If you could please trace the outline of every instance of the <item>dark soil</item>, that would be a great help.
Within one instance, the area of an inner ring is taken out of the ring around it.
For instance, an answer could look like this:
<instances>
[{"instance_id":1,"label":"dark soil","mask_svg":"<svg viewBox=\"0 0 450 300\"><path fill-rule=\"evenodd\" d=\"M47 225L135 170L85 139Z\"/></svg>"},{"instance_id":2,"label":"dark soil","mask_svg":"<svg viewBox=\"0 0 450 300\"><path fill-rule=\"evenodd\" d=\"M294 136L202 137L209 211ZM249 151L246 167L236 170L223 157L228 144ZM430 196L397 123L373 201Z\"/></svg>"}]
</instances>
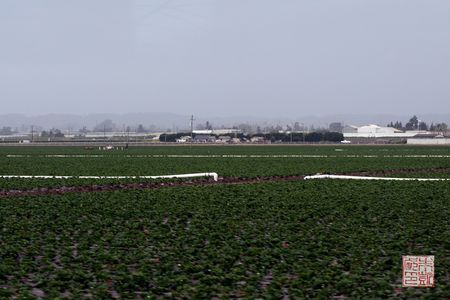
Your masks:
<instances>
[{"instance_id":1,"label":"dark soil","mask_svg":"<svg viewBox=\"0 0 450 300\"><path fill-rule=\"evenodd\" d=\"M286 181L303 180L305 175L290 175L288 176L275 176L253 177L249 178L241 177L220 177L218 181L214 181L208 178L183 181L169 182L151 182L95 185L71 186L37 188L22 190L0 190L0 198L10 197L25 196L59 195L69 193L81 193L100 192L122 190L149 189L157 189L171 187L201 186L216 185L230 185L251 184L267 182L277 182ZM401 174L422 172L435 173L445 173L450 172L450 168L425 168L421 169L408 168L404 169L397 169L373 171L362 171L343 173L338 175L363 176L377 176Z\"/></svg>"}]
</instances>

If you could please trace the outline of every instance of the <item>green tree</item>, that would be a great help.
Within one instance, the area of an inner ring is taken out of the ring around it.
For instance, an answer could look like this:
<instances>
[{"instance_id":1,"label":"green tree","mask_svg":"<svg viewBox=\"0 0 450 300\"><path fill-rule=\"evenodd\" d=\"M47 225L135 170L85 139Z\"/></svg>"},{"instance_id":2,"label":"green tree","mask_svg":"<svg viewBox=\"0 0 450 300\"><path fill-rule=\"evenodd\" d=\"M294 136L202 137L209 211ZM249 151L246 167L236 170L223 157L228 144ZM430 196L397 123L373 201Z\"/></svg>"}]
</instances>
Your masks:
<instances>
[{"instance_id":1,"label":"green tree","mask_svg":"<svg viewBox=\"0 0 450 300\"><path fill-rule=\"evenodd\" d=\"M447 132L448 128L448 125L447 124L442 122L443 123L439 123L435 125L436 127L436 131L443 132Z\"/></svg>"},{"instance_id":2,"label":"green tree","mask_svg":"<svg viewBox=\"0 0 450 300\"><path fill-rule=\"evenodd\" d=\"M0 129L0 135L12 135L14 133L12 129L10 128L12 127L2 127L4 128Z\"/></svg>"},{"instance_id":3,"label":"green tree","mask_svg":"<svg viewBox=\"0 0 450 300\"><path fill-rule=\"evenodd\" d=\"M428 125L424 122L420 122L419 125L419 130L422 130L427 131L428 129Z\"/></svg>"},{"instance_id":4,"label":"green tree","mask_svg":"<svg viewBox=\"0 0 450 300\"><path fill-rule=\"evenodd\" d=\"M142 124L139 124L137 128L137 133L145 133L146 131L146 130Z\"/></svg>"},{"instance_id":5,"label":"green tree","mask_svg":"<svg viewBox=\"0 0 450 300\"><path fill-rule=\"evenodd\" d=\"M96 126L95 125L94 131L101 132L110 132L114 131L117 128L115 124L114 124L112 120L108 119L103 121Z\"/></svg>"},{"instance_id":6,"label":"green tree","mask_svg":"<svg viewBox=\"0 0 450 300\"><path fill-rule=\"evenodd\" d=\"M416 115L415 115L406 123L405 128L407 130L417 130L419 127L419 121Z\"/></svg>"}]
</instances>

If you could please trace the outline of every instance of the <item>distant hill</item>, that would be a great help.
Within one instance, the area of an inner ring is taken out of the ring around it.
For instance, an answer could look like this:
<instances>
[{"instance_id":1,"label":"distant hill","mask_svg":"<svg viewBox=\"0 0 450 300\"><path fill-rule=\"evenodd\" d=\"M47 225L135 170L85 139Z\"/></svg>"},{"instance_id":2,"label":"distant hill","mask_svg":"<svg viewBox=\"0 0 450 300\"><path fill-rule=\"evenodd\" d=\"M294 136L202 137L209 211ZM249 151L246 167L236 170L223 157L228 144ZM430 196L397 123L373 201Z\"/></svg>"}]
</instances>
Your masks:
<instances>
[{"instance_id":1,"label":"distant hill","mask_svg":"<svg viewBox=\"0 0 450 300\"><path fill-rule=\"evenodd\" d=\"M62 130L77 130L85 126L89 129L93 128L99 123L107 119L111 120L120 128L123 126L134 126L141 124L147 127L152 126L158 130L174 129L177 130L189 129L190 114L183 115L171 113L159 112L146 112L144 113L106 114L90 114L86 115L66 114L49 114L32 116L20 114L8 114L0 115L0 127L6 126L10 126L14 128L27 128L33 125L45 129L54 128L58 128ZM341 122L345 124L363 125L364 124L374 124L385 125L392 121L401 121L405 124L411 116L407 115L381 114L368 114L362 115L342 114L317 116L313 115L300 116L297 118L284 118L281 116L267 117L249 116L225 116L221 117L213 116L195 116L195 124L203 124L208 120L214 127L222 126L229 127L243 123L262 126L273 125L286 125L295 122L303 123L308 126L325 127L332 122ZM427 123L445 122L450 124L450 114L417 114L419 118Z\"/></svg>"}]
</instances>

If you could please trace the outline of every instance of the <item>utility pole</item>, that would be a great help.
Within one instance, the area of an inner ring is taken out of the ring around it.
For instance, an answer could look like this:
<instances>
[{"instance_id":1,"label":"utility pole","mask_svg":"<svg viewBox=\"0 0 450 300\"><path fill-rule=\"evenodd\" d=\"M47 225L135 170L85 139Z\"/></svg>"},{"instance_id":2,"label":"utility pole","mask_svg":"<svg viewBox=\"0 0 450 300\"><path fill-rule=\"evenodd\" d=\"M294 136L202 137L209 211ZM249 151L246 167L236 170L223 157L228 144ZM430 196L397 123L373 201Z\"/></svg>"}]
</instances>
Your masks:
<instances>
[{"instance_id":1,"label":"utility pole","mask_svg":"<svg viewBox=\"0 0 450 300\"><path fill-rule=\"evenodd\" d=\"M195 120L193 115L192 114L190 120L191 134L191 138L193 138L193 134L194 122Z\"/></svg>"},{"instance_id":2,"label":"utility pole","mask_svg":"<svg viewBox=\"0 0 450 300\"><path fill-rule=\"evenodd\" d=\"M304 123L300 123L302 124L302 133L303 131L302 135L303 141L303 145L305 142L305 128Z\"/></svg>"},{"instance_id":3,"label":"utility pole","mask_svg":"<svg viewBox=\"0 0 450 300\"><path fill-rule=\"evenodd\" d=\"M32 124L31 129L31 142L35 141L34 140L34 127Z\"/></svg>"},{"instance_id":4,"label":"utility pole","mask_svg":"<svg viewBox=\"0 0 450 300\"><path fill-rule=\"evenodd\" d=\"M295 124L293 123L291 123L292 127L291 125L290 132L290 142L292 145L293 141L293 133L294 129L295 125L294 127Z\"/></svg>"}]
</instances>

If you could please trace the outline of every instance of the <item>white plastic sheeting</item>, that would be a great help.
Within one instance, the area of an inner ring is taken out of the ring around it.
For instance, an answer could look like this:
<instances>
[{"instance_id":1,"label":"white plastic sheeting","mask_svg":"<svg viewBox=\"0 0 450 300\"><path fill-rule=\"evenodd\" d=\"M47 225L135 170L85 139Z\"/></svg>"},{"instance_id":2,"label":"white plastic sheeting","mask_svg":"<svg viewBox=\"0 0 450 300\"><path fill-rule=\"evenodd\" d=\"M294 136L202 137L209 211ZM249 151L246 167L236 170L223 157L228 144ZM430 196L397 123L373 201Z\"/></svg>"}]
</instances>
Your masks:
<instances>
[{"instance_id":1,"label":"white plastic sheeting","mask_svg":"<svg viewBox=\"0 0 450 300\"><path fill-rule=\"evenodd\" d=\"M143 179L159 179L182 178L207 177L213 177L214 181L218 181L218 174L214 172L210 172L208 173L203 173L181 174L169 175L147 176L81 176L61 175L57 176L49 175L0 175L0 178L17 178L30 179L34 178L49 179L74 179L72 178L81 179L138 179L136 178Z\"/></svg>"},{"instance_id":2,"label":"white plastic sheeting","mask_svg":"<svg viewBox=\"0 0 450 300\"><path fill-rule=\"evenodd\" d=\"M450 178L409 178L387 177L376 177L358 176L338 175L334 175L322 174L324 175L319 175L305 176L304 178L305 180L320 179L337 179L358 180L380 180L401 181L446 181L450 180Z\"/></svg>"}]
</instances>

